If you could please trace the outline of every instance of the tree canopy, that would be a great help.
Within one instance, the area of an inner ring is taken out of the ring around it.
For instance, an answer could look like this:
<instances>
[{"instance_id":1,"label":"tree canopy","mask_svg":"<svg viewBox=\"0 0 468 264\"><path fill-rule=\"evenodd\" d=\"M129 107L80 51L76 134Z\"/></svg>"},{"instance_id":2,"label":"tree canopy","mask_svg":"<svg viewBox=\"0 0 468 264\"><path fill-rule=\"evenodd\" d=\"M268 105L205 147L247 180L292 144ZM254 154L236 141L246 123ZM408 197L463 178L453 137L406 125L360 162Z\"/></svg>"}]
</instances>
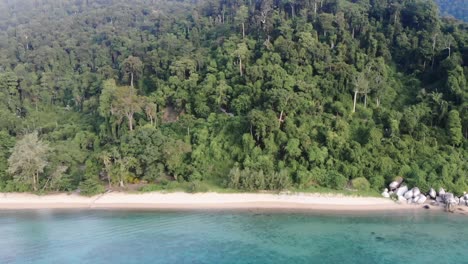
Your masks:
<instances>
[{"instance_id":1,"label":"tree canopy","mask_svg":"<svg viewBox=\"0 0 468 264\"><path fill-rule=\"evenodd\" d=\"M424 0L387 0L365 1L335 0L311 1L289 0L228 1L222 0L35 0L0 1L0 191L38 190L69 191L78 189L101 191L101 185L125 187L133 183L162 185L171 182L207 183L218 186L248 190L323 187L341 189L354 184L361 189L381 189L398 174L423 189L442 186L455 192L468 191L468 24L450 17L442 17L436 3Z\"/></svg>"}]
</instances>

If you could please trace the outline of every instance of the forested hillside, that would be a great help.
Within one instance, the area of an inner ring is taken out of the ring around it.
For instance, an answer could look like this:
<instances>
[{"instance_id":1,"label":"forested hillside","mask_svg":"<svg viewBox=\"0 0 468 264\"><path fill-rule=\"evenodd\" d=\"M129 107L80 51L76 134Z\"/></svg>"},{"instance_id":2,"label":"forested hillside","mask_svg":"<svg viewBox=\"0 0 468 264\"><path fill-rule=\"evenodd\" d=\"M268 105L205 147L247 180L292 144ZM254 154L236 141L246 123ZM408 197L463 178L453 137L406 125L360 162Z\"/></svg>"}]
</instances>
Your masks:
<instances>
[{"instance_id":1,"label":"forested hillside","mask_svg":"<svg viewBox=\"0 0 468 264\"><path fill-rule=\"evenodd\" d=\"M456 18L461 20L468 21L468 0L436 0L436 1L440 7L440 8L442 15L447 16L452 16Z\"/></svg>"},{"instance_id":2,"label":"forested hillside","mask_svg":"<svg viewBox=\"0 0 468 264\"><path fill-rule=\"evenodd\" d=\"M468 191L468 25L456 20L440 18L436 3L425 0L260 0L254 1L232 0L34 0L0 1L0 191L72 191L78 188L84 193L99 192L106 186L127 186L132 183L148 183L156 189L174 182L189 182L193 192L206 184L250 191L256 190L307 189L316 186L338 189L354 184L353 188L378 190L398 175L425 191L431 186L442 186L456 192Z\"/></svg>"}]
</instances>

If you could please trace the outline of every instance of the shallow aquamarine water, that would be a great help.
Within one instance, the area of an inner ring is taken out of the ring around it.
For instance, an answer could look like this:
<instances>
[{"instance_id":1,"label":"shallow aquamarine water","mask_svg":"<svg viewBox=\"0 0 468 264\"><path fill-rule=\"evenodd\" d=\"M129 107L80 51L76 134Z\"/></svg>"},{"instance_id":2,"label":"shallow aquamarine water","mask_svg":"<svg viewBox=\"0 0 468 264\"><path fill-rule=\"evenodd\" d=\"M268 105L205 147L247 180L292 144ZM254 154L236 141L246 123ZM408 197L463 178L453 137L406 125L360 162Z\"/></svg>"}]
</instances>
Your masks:
<instances>
[{"instance_id":1,"label":"shallow aquamarine water","mask_svg":"<svg viewBox=\"0 0 468 264\"><path fill-rule=\"evenodd\" d=\"M60 211L41 210L37 211L0 211L0 263L137 263L141 264L150 263L393 263L468 263L468 216L457 215L425 211L360 214L313 213L297 212L241 211L146 212L130 211Z\"/></svg>"}]
</instances>

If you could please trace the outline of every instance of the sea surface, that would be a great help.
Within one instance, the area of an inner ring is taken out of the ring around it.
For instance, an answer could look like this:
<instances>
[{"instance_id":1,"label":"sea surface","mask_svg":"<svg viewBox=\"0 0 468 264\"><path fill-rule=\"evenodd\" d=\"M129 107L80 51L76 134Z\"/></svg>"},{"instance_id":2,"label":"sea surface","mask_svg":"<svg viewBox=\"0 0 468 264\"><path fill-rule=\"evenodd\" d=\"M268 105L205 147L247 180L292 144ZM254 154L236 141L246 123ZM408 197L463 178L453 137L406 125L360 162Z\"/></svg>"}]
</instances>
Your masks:
<instances>
[{"instance_id":1,"label":"sea surface","mask_svg":"<svg viewBox=\"0 0 468 264\"><path fill-rule=\"evenodd\" d=\"M364 213L277 212L260 210L240 211L104 211L95 210L71 211L38 210L34 211L0 211L0 263L45 263L140 263L289 263L438 263L468 263L468 216L420 210L407 212Z\"/></svg>"}]
</instances>

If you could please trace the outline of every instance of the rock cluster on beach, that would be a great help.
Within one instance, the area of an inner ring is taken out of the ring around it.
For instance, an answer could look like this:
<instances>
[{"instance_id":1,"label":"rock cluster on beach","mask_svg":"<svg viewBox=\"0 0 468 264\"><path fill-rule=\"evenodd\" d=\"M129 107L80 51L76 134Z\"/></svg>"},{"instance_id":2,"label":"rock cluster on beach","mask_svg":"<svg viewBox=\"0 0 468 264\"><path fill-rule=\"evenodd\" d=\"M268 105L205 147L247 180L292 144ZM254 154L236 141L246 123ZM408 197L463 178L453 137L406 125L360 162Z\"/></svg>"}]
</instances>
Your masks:
<instances>
[{"instance_id":1,"label":"rock cluster on beach","mask_svg":"<svg viewBox=\"0 0 468 264\"><path fill-rule=\"evenodd\" d=\"M448 210L452 210L453 206L457 205L464 206L468 206L468 195L466 192L460 197L455 196L453 193L447 192L441 187L437 193L432 187L427 194L421 192L418 187L414 187L409 189L407 185L403 184L403 177L397 177L394 181L389 184L389 188L385 188L382 194L383 197L387 198L391 198L396 200L402 203L415 204L420 204L429 203L433 205L440 205L445 206Z\"/></svg>"}]
</instances>

